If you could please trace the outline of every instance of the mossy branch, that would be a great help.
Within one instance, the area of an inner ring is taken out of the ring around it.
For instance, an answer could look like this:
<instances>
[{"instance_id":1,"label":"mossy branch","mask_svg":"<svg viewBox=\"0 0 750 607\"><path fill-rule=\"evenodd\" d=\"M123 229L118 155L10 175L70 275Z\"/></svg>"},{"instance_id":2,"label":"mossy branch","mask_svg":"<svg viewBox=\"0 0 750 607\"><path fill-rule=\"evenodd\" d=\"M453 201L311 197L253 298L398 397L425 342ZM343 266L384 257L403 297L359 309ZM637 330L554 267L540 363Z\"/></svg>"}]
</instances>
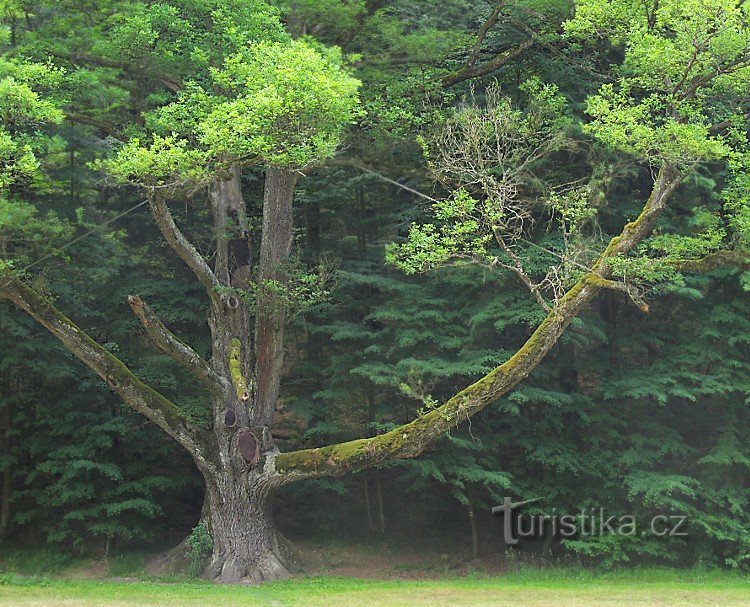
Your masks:
<instances>
[{"instance_id":1,"label":"mossy branch","mask_svg":"<svg viewBox=\"0 0 750 607\"><path fill-rule=\"evenodd\" d=\"M210 365L189 346L180 340L170 331L165 326L149 306L138 296L130 295L127 300L131 308L140 321L155 344L159 349L185 368L211 390L219 390L224 388L225 381L212 369Z\"/></svg>"},{"instance_id":2,"label":"mossy branch","mask_svg":"<svg viewBox=\"0 0 750 607\"><path fill-rule=\"evenodd\" d=\"M243 402L249 400L251 394L244 376L242 372L242 366L241 362L242 356L242 349L240 339L234 338L229 342L228 357L228 365L231 380L236 392L238 399Z\"/></svg>"},{"instance_id":3,"label":"mossy branch","mask_svg":"<svg viewBox=\"0 0 750 607\"><path fill-rule=\"evenodd\" d=\"M65 347L104 380L126 403L158 426L190 452L197 462L208 465L211 441L207 432L193 424L176 405L137 378L122 361L100 345L57 309L48 299L8 272L0 274L5 285L0 290L0 298L8 299L36 320L62 342Z\"/></svg>"},{"instance_id":4,"label":"mossy branch","mask_svg":"<svg viewBox=\"0 0 750 607\"><path fill-rule=\"evenodd\" d=\"M659 172L650 196L638 218L625 225L621 233L613 238L593 266L592 271L584 275L558 302L522 347L508 360L440 406L410 422L381 435L318 448L278 454L274 461L275 470L282 476L282 483L316 476L337 475L378 465L399 459L417 457L435 439L483 409L514 388L536 367L557 342L570 323L604 286L610 278L609 259L632 250L651 231L656 220L665 207L669 198L684 177L675 167L665 163Z\"/></svg>"}]
</instances>

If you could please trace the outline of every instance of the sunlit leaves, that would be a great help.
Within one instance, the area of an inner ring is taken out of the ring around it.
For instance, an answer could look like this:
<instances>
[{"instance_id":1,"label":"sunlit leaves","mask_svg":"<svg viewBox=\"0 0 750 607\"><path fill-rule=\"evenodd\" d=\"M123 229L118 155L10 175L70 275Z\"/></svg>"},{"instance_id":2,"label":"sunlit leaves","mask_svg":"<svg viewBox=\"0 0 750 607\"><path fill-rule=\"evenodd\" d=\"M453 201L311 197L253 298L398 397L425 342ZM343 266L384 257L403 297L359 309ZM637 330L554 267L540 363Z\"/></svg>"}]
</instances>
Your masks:
<instances>
[{"instance_id":1,"label":"sunlit leaves","mask_svg":"<svg viewBox=\"0 0 750 607\"><path fill-rule=\"evenodd\" d=\"M339 141L343 128L352 120L357 101L358 81L347 75L342 67L340 54L332 50L322 51L304 42L297 41L290 43L263 43L255 45L247 52L230 57L222 68L213 72L214 83L227 93L227 99L217 104L199 127L200 139L216 158L259 161L264 164L301 167L332 155Z\"/></svg>"},{"instance_id":2,"label":"sunlit leaves","mask_svg":"<svg viewBox=\"0 0 750 607\"><path fill-rule=\"evenodd\" d=\"M648 162L666 160L685 165L700 161L726 158L730 150L726 142L713 129L714 124L726 120L739 109L750 79L750 35L747 6L728 0L669 0L652 4L618 0L584 0L577 4L575 17L566 23L567 35L574 40L583 40L593 35L606 38L624 50L624 59L616 72L617 84L605 84L588 102L588 111L593 120L588 127L590 133L609 146L635 155Z\"/></svg>"},{"instance_id":3,"label":"sunlit leaves","mask_svg":"<svg viewBox=\"0 0 750 607\"><path fill-rule=\"evenodd\" d=\"M222 66L210 70L211 90L195 82L187 85L176 101L150 114L147 122L155 132L149 144L133 139L105 166L118 180L152 186L195 187L207 181L215 173L233 166L250 164L303 167L332 155L345 128L355 115L359 82L345 72L339 52L320 49L301 41L287 42L261 42L226 58Z\"/></svg>"}]
</instances>

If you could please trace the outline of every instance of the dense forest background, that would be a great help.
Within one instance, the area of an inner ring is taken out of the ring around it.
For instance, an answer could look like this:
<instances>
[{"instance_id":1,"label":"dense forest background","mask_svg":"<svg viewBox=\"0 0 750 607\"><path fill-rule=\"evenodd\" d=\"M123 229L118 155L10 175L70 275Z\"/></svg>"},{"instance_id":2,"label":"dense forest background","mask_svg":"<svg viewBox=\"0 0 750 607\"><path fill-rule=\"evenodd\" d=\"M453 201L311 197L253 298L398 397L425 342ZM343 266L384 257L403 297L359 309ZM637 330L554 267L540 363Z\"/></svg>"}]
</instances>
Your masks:
<instances>
[{"instance_id":1,"label":"dense forest background","mask_svg":"<svg viewBox=\"0 0 750 607\"><path fill-rule=\"evenodd\" d=\"M341 47L362 87L363 109L337 156L299 181L296 209L295 257L316 288L302 291L287 337L280 440L285 448L309 447L375 433L414 418L418 411L448 397L508 357L544 316L515 274L468 265L408 276L385 260L386 245L404 238L411 223L425 218L428 197L441 193L429 171L418 139L463 99L483 102L486 89L495 83L522 109L526 81L554 84L568 101L570 145L550 159L546 170L572 182L593 174L592 184L606 194L597 216L601 233L612 233L639 208L650 187L649 168L633 158L598 149L582 130L584 99L609 78L620 51L603 42L584 47L565 38L562 24L572 11L572 2L448 0L291 0L273 4L290 34ZM502 542L488 510L505 496L540 497L563 513L601 507L611 514L631 513L643 521L663 512L689 515L689 538L603 536L534 545L592 563L645 562L747 566L750 556L750 279L739 270L718 269L670 283L649 293L646 313L621 293L607 292L578 320L547 359L517 390L445 437L420 458L338 480L312 481L286 489L275 500L280 523L290 536L333 534L395 538L404 541L438 532L447 544L472 553L472 536ZM200 420L205 395L179 367L151 347L127 305L127 294L141 293L176 334L209 350L204 304L186 268L163 243L143 207L59 253L55 248L141 202L138 191L109 184L95 163L140 128L140 114L165 102L184 57L168 42L174 7L186 11L259 10L260 3L203 0L58 2L9 0L0 2L4 58L26 58L66 68L67 77L53 88L66 105L65 120L40 130L43 182L23 185L26 204L0 208L0 247L21 267L54 252L29 273L36 286L56 294L58 304L158 390L194 404L193 415ZM136 544L167 545L195 526L202 505L201 482L187 454L175 451L163 433L129 408L30 319L5 302L0 303L0 543L57 543L96 553L126 550ZM717 208L716 187L726 178L721 169L706 163L684 184L656 231L701 224L694 207ZM206 205L198 195L180 209L178 220L195 242L207 242ZM541 221L526 257L543 270L558 244ZM257 223L262 191L249 173L243 185L248 206Z\"/></svg>"}]
</instances>

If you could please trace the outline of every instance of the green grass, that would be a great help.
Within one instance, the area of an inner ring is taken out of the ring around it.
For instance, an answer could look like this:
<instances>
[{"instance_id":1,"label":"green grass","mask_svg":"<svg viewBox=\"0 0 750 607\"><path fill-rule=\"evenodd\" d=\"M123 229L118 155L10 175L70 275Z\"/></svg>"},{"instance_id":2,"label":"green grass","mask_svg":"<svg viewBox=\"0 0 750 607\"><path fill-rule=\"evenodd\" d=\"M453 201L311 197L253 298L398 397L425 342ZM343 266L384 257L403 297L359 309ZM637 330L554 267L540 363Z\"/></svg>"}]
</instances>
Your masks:
<instances>
[{"instance_id":1,"label":"green grass","mask_svg":"<svg viewBox=\"0 0 750 607\"><path fill-rule=\"evenodd\" d=\"M599 607L692 606L737 607L750 605L750 578L738 574L711 571L639 570L598 574L575 569L520 571L500 577L449 579L434 581L373 581L325 577L301 578L255 587L218 585L200 581L190 582L139 581L133 582L32 579L0 574L0 606L19 606L44 605L48 607L196 606L318 607L420 607L449 605L453 607L499 607L524 605L530 607L574 606Z\"/></svg>"}]
</instances>

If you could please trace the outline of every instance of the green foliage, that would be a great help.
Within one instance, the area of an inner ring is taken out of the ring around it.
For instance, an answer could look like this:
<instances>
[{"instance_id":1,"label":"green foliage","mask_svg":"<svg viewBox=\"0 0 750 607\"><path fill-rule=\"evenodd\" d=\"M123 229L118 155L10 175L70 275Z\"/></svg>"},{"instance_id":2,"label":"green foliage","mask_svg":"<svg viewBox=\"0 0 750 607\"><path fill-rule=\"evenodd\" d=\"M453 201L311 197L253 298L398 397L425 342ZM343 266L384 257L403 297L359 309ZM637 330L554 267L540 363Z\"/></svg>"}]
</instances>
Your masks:
<instances>
[{"instance_id":1,"label":"green foliage","mask_svg":"<svg viewBox=\"0 0 750 607\"><path fill-rule=\"evenodd\" d=\"M204 525L200 522L193 530L186 540L188 548L187 555L190 561L190 566L189 573L190 577L197 577L201 572L204 566L206 560L210 555L213 549L213 541L210 534Z\"/></svg>"},{"instance_id":2,"label":"green foliage","mask_svg":"<svg viewBox=\"0 0 750 607\"><path fill-rule=\"evenodd\" d=\"M339 142L344 127L353 119L359 82L343 70L340 52L318 48L304 41L256 43L225 59L221 68L210 68L210 90L193 81L179 96L177 100L154 112L148 121L154 132L151 143L144 145L136 138L127 143L115 157L102 165L117 181L143 184L148 187L194 188L206 184L217 172L230 167L252 164L301 168L331 156Z\"/></svg>"}]
</instances>

